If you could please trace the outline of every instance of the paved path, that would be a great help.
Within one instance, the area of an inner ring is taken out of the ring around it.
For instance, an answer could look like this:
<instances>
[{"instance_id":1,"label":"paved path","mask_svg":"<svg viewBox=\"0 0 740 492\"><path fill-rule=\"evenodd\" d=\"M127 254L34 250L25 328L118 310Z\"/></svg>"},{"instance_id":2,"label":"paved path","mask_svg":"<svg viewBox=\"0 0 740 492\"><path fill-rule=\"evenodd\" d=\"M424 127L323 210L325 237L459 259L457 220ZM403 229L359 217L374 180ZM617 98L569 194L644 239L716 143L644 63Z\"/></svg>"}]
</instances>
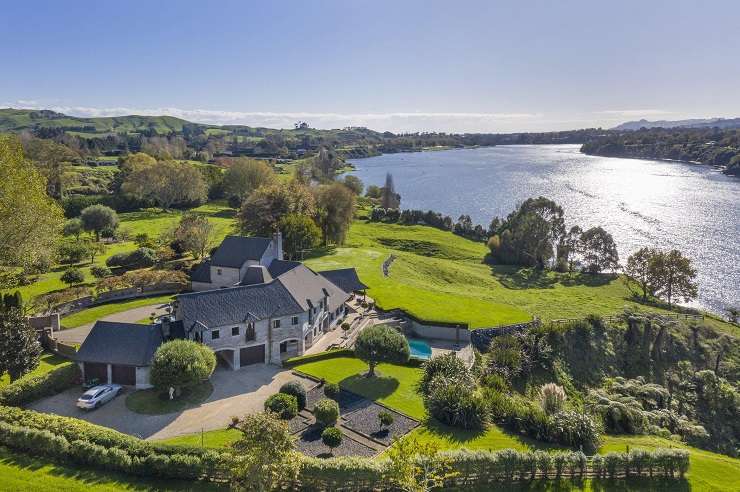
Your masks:
<instances>
[{"instance_id":1,"label":"paved path","mask_svg":"<svg viewBox=\"0 0 740 492\"><path fill-rule=\"evenodd\" d=\"M135 323L140 320L148 317L153 311L157 315L166 314L164 304L160 303L158 304L144 306L113 314L101 318L100 320L109 321ZM55 338L66 343L75 343L82 344L95 323L90 323L76 328L58 331L54 335Z\"/></svg>"},{"instance_id":2,"label":"paved path","mask_svg":"<svg viewBox=\"0 0 740 492\"><path fill-rule=\"evenodd\" d=\"M241 416L262 411L264 403L268 396L277 392L282 384L291 380L301 380L307 388L316 385L311 381L300 377L289 371L276 366L260 364L243 368L237 371L218 368L211 378L214 390L210 397L203 403L196 407L180 412L163 415L143 415L134 413L126 408L125 403L127 392L94 411L83 411L76 408L75 403L82 391L79 387L38 401L28 407L34 410L79 418L100 425L143 438L152 439L164 439L181 435L226 428L231 421L232 416Z\"/></svg>"}]
</instances>

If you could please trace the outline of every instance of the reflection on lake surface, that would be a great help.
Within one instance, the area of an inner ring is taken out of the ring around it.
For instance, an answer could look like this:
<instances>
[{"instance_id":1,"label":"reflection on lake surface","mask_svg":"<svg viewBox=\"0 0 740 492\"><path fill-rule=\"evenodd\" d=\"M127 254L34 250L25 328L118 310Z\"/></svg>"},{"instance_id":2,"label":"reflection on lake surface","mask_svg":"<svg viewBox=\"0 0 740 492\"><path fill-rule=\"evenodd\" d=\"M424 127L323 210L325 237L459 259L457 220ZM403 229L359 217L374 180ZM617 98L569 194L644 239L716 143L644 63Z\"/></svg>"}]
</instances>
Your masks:
<instances>
[{"instance_id":1,"label":"reflection on lake surface","mask_svg":"<svg viewBox=\"0 0 740 492\"><path fill-rule=\"evenodd\" d=\"M532 145L393 154L351 161L358 167L355 173L366 184L383 185L386 172L392 172L396 188L402 197L402 208L434 210L456 218L462 214L470 215L474 222L487 226L493 216L505 217L518 203L530 197L545 196L564 206L567 227L577 224L584 228L600 225L613 235L619 247L620 260L624 263L629 255L642 246L678 249L693 260L698 271L699 299L693 304L724 314L724 308L740 306L740 179L723 175L711 167L678 163L588 156L579 153L579 145Z\"/></svg>"}]
</instances>

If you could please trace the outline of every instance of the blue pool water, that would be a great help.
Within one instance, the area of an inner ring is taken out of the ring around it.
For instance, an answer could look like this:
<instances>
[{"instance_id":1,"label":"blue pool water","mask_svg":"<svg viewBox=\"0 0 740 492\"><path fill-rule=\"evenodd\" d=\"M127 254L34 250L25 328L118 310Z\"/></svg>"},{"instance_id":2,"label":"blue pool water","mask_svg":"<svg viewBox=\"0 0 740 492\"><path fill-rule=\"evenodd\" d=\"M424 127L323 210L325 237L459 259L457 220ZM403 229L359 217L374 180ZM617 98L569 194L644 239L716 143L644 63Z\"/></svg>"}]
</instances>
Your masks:
<instances>
[{"instance_id":1,"label":"blue pool water","mask_svg":"<svg viewBox=\"0 0 740 492\"><path fill-rule=\"evenodd\" d=\"M431 348L428 343L422 340L409 338L408 341L410 349L410 355L415 358L422 359L426 360L431 358Z\"/></svg>"}]
</instances>

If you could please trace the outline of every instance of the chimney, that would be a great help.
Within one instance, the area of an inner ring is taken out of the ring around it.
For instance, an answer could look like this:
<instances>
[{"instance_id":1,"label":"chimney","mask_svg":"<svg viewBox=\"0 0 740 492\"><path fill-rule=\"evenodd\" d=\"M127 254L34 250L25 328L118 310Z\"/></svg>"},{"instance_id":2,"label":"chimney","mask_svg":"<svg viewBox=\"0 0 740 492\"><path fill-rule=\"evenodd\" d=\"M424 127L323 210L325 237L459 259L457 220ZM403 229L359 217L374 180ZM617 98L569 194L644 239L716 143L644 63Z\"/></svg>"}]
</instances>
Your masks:
<instances>
[{"instance_id":1,"label":"chimney","mask_svg":"<svg viewBox=\"0 0 740 492\"><path fill-rule=\"evenodd\" d=\"M279 231L275 233L274 232L272 240L275 258L279 260L283 260L283 252L282 235L280 231Z\"/></svg>"}]
</instances>

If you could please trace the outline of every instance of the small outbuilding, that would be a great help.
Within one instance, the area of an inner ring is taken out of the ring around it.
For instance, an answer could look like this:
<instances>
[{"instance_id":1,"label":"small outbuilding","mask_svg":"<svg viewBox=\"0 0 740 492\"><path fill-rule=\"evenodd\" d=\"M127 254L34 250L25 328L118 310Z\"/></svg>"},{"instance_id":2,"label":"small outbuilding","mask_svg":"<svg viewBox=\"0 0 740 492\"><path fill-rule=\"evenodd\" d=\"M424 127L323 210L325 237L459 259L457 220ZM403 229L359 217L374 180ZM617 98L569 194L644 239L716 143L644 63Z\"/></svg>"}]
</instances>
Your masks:
<instances>
[{"instance_id":1,"label":"small outbuilding","mask_svg":"<svg viewBox=\"0 0 740 492\"><path fill-rule=\"evenodd\" d=\"M97 321L77 353L75 358L80 367L85 383L96 379L99 383L118 384L142 389L151 387L149 380L149 370L155 351L164 342L160 325L149 325L101 321Z\"/></svg>"}]
</instances>

